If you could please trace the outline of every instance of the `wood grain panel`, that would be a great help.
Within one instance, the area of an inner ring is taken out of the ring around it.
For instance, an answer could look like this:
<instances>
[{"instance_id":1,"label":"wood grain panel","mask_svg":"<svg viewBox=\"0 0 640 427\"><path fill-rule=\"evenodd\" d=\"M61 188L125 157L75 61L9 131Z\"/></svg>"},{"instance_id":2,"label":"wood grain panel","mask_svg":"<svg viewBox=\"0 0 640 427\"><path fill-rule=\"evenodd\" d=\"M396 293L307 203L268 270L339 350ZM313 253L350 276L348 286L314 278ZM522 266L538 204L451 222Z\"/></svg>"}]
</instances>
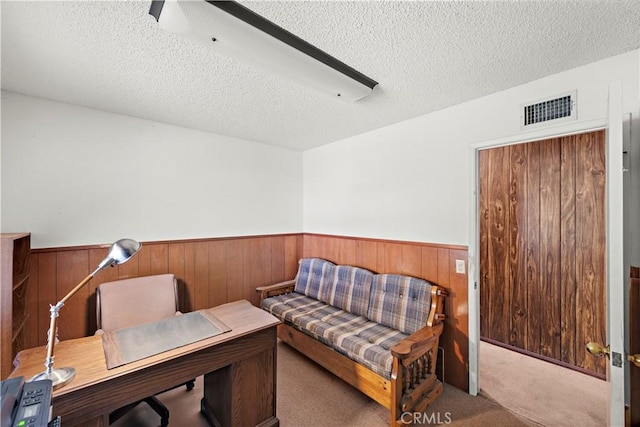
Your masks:
<instances>
[{"instance_id":1,"label":"wood grain panel","mask_svg":"<svg viewBox=\"0 0 640 427\"><path fill-rule=\"evenodd\" d=\"M448 383L456 385L468 384L468 355L469 351L468 330L468 279L466 274L456 273L456 260L465 260L465 271L467 271L467 250L448 250L449 254L448 266L449 274L448 296L445 300L445 313L447 317L443 334L447 333L446 337L441 338L440 346L444 348L445 360L445 378Z\"/></svg>"},{"instance_id":2,"label":"wood grain panel","mask_svg":"<svg viewBox=\"0 0 640 427\"><path fill-rule=\"evenodd\" d=\"M179 308L185 312L190 311L191 305L191 298L185 298L185 243L178 243L171 245L167 245L168 263L168 271L174 274L178 283L178 288ZM135 257L131 259L132 261Z\"/></svg>"},{"instance_id":3,"label":"wood grain panel","mask_svg":"<svg viewBox=\"0 0 640 427\"><path fill-rule=\"evenodd\" d=\"M480 219L480 264L481 336L485 339L549 360L600 376L604 373L604 360L585 355L584 344L589 341L605 342L605 210L604 131L588 133L486 150L479 153ZM508 216L503 220L502 209L508 197ZM505 323L510 327L508 337L502 336ZM503 261L505 252L509 255L506 267ZM506 175L504 164L508 163Z\"/></svg>"},{"instance_id":4,"label":"wood grain panel","mask_svg":"<svg viewBox=\"0 0 640 427\"><path fill-rule=\"evenodd\" d=\"M285 238L282 236L276 236L271 238L271 267L272 283L278 283L284 281L286 276L285 273Z\"/></svg>"},{"instance_id":5,"label":"wood grain panel","mask_svg":"<svg viewBox=\"0 0 640 427\"><path fill-rule=\"evenodd\" d=\"M207 243L208 250L209 290L209 303L211 307L227 303L230 301L227 294L227 280L228 276L227 271L227 241L221 240Z\"/></svg>"},{"instance_id":6,"label":"wood grain panel","mask_svg":"<svg viewBox=\"0 0 640 427\"><path fill-rule=\"evenodd\" d=\"M297 235L295 236L285 236L284 256L285 258L285 275L284 279L278 281L282 281L295 278L298 268L298 260L302 257L303 251L303 239L302 235Z\"/></svg>"},{"instance_id":7,"label":"wood grain panel","mask_svg":"<svg viewBox=\"0 0 640 427\"><path fill-rule=\"evenodd\" d=\"M193 242L185 242L184 247L183 262L184 262L183 285L179 291L179 309L180 311L184 310L186 312L195 310L197 303L195 276L195 251Z\"/></svg>"},{"instance_id":8,"label":"wood grain panel","mask_svg":"<svg viewBox=\"0 0 640 427\"><path fill-rule=\"evenodd\" d=\"M37 259L37 270L31 272L31 276L38 276L38 308L36 313L32 313L29 320L36 321L38 333L37 340L38 345L43 345L47 343L47 333L50 323L50 317L49 308L50 304L55 304L58 300L56 290L57 266L57 255L55 252L36 254L31 255Z\"/></svg>"},{"instance_id":9,"label":"wood grain panel","mask_svg":"<svg viewBox=\"0 0 640 427\"><path fill-rule=\"evenodd\" d=\"M395 242L384 242L379 244L379 249L378 253L379 259L378 271L382 271L388 273L403 274L403 245Z\"/></svg>"},{"instance_id":10,"label":"wood grain panel","mask_svg":"<svg viewBox=\"0 0 640 427\"><path fill-rule=\"evenodd\" d=\"M576 199L576 188L575 184L576 168L576 136L570 136L562 140L561 153L561 176L560 180L561 192L561 226L560 249L561 257L560 261L561 269L561 339L560 360L567 363L576 364L576 293L577 289L576 278L576 237L575 233L576 225L575 213Z\"/></svg>"},{"instance_id":11,"label":"wood grain panel","mask_svg":"<svg viewBox=\"0 0 640 427\"><path fill-rule=\"evenodd\" d=\"M526 231L527 240L526 244L527 250L527 303L528 311L527 320L526 343L525 350L535 353L540 352L541 314L542 296L540 290L540 196L540 144L532 143L526 145L528 158L527 167L527 184L526 189L527 211L527 221L528 227Z\"/></svg>"},{"instance_id":12,"label":"wood grain panel","mask_svg":"<svg viewBox=\"0 0 640 427\"><path fill-rule=\"evenodd\" d=\"M60 311L60 316L57 323L59 340L62 340L76 337L89 335L89 288L85 286L84 288L79 290L74 297L69 300ZM60 300L89 274L89 253L85 250L58 253L56 262L58 266L63 268L56 268L56 297L53 302Z\"/></svg>"},{"instance_id":13,"label":"wood grain panel","mask_svg":"<svg viewBox=\"0 0 640 427\"><path fill-rule=\"evenodd\" d=\"M271 254L272 248L272 243L271 238L258 238L250 240L250 257L249 261L250 265L250 279L246 283L245 295L249 293L249 298L245 298L257 306L260 302L259 294L254 291L256 286L263 286L276 283L272 276Z\"/></svg>"},{"instance_id":14,"label":"wood grain panel","mask_svg":"<svg viewBox=\"0 0 640 427\"><path fill-rule=\"evenodd\" d=\"M436 283L442 286L449 287L450 281L450 276L449 253L449 249L445 248L437 248L438 258L438 279Z\"/></svg>"},{"instance_id":15,"label":"wood grain panel","mask_svg":"<svg viewBox=\"0 0 640 427\"><path fill-rule=\"evenodd\" d=\"M560 286L560 142L557 138L540 142L540 162L541 166L540 183L540 288L540 292L545 298L545 302L541 305L540 354L558 360L560 356L560 301L561 295Z\"/></svg>"},{"instance_id":16,"label":"wood grain panel","mask_svg":"<svg viewBox=\"0 0 640 427\"><path fill-rule=\"evenodd\" d=\"M158 244L153 244L149 246L150 267L149 275L164 274L169 273L168 256L168 252L169 244L163 243Z\"/></svg>"},{"instance_id":17,"label":"wood grain panel","mask_svg":"<svg viewBox=\"0 0 640 427\"><path fill-rule=\"evenodd\" d=\"M210 300L210 284L209 279L211 275L209 261L209 246L208 242L200 242L192 243L193 251L194 251L193 280L194 306L194 310L199 310L208 308L214 306L213 301Z\"/></svg>"},{"instance_id":18,"label":"wood grain panel","mask_svg":"<svg viewBox=\"0 0 640 427\"><path fill-rule=\"evenodd\" d=\"M248 239L233 240L228 242L227 247L227 297L230 302L238 300L245 299L245 284L249 279L250 269L249 261L250 249Z\"/></svg>"},{"instance_id":19,"label":"wood grain panel","mask_svg":"<svg viewBox=\"0 0 640 427\"><path fill-rule=\"evenodd\" d=\"M489 212L488 202L489 198L489 178L490 150L482 150L478 152L479 189L478 187L479 207L479 218L478 222L479 232L478 250L479 252L479 277L480 321L480 332L481 336L488 336L491 334L489 309L490 305L489 262L488 242L489 238L488 228Z\"/></svg>"},{"instance_id":20,"label":"wood grain panel","mask_svg":"<svg viewBox=\"0 0 640 427\"><path fill-rule=\"evenodd\" d=\"M348 265L355 265L355 241L348 239L334 239L335 247L333 250L337 252L331 256L334 256L337 264Z\"/></svg>"},{"instance_id":21,"label":"wood grain panel","mask_svg":"<svg viewBox=\"0 0 640 427\"><path fill-rule=\"evenodd\" d=\"M510 147L510 159L509 163L510 169L509 202L509 233L508 237L509 251L509 280L510 286L509 315L509 344L519 347L524 349L527 338L527 308L526 232L528 228L527 219L527 199L526 195L527 181L527 154L525 145L519 144Z\"/></svg>"},{"instance_id":22,"label":"wood grain panel","mask_svg":"<svg viewBox=\"0 0 640 427\"><path fill-rule=\"evenodd\" d=\"M418 277L422 277L422 248L417 245L405 244L402 249L402 274Z\"/></svg>"},{"instance_id":23,"label":"wood grain panel","mask_svg":"<svg viewBox=\"0 0 640 427\"><path fill-rule=\"evenodd\" d=\"M417 276L423 278L434 283L438 283L438 248L434 247L421 247L421 273Z\"/></svg>"},{"instance_id":24,"label":"wood grain panel","mask_svg":"<svg viewBox=\"0 0 640 427\"><path fill-rule=\"evenodd\" d=\"M508 279L509 274L508 233L509 224L508 209L509 203L508 199L509 191L509 146L490 150L488 186L489 191L488 198L488 278L486 292L488 289L490 302L488 315L489 319L489 338L502 342L507 342L509 333L509 317L510 283Z\"/></svg>"},{"instance_id":25,"label":"wood grain panel","mask_svg":"<svg viewBox=\"0 0 640 427\"><path fill-rule=\"evenodd\" d=\"M588 341L606 343L604 300L606 302L605 267L605 235L604 231L605 217L605 207L603 202L605 194L605 178L604 131L594 134L581 135L576 141L576 164L582 166L576 170L576 270L577 291L576 298L580 308L577 313L576 347L583 349ZM576 356L578 365L598 372L605 373L605 361L591 356L584 351L577 351Z\"/></svg>"},{"instance_id":26,"label":"wood grain panel","mask_svg":"<svg viewBox=\"0 0 640 427\"><path fill-rule=\"evenodd\" d=\"M378 243L374 241L366 240L357 240L355 247L356 253L356 257L355 264L360 266L363 268L373 271L377 270L378 248Z\"/></svg>"}]
</instances>

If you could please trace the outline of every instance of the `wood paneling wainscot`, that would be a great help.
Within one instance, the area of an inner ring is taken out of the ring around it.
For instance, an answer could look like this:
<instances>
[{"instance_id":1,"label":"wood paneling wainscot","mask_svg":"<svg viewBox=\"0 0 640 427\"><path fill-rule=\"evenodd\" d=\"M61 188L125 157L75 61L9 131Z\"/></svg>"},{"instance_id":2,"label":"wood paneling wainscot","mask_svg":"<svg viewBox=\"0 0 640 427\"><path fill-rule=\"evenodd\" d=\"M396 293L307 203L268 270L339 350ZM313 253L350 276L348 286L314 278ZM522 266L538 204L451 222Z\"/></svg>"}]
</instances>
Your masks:
<instances>
[{"instance_id":1,"label":"wood paneling wainscot","mask_svg":"<svg viewBox=\"0 0 640 427\"><path fill-rule=\"evenodd\" d=\"M445 299L444 312L446 316L444 329L439 345L444 349L444 381L462 390L468 391L468 292L467 269L468 251L466 246L447 245L338 236L311 234L303 234L303 256L324 258L335 263L362 267L377 273L392 273L409 275L430 281L447 289L449 294ZM463 260L465 264L465 274L456 273L456 260Z\"/></svg>"},{"instance_id":2,"label":"wood paneling wainscot","mask_svg":"<svg viewBox=\"0 0 640 427\"><path fill-rule=\"evenodd\" d=\"M126 263L102 271L86 286L70 299L60 311L58 323L59 339L64 340L92 335L96 329L95 290L99 284L114 280L158 274L172 273L178 278L179 288L180 311L186 312L212 307L240 299L245 299L257 306L259 302L256 287L294 278L302 249L302 238L300 234L151 242L143 242L140 252ZM59 300L93 270L106 255L110 244L95 246L42 249L33 249L31 260L32 285L29 289L28 301L30 314L28 328L28 347L45 345L49 321L49 304L54 304ZM141 310L146 302L140 301Z\"/></svg>"},{"instance_id":3,"label":"wood paneling wainscot","mask_svg":"<svg viewBox=\"0 0 640 427\"><path fill-rule=\"evenodd\" d=\"M455 260L467 261L467 247L461 246L311 234L280 235L151 242L142 242L142 250L127 263L102 271L61 308L58 324L60 340L91 336L96 329L95 308L95 290L100 283L127 278L166 273L174 273L179 280L180 309L184 312L211 307L240 299L246 299L256 306L259 302L256 287L293 279L297 271L298 260L303 257L321 257L336 263L362 267L378 273L400 273L422 278L446 288L450 294L445 301L445 330L439 342L444 351L444 378L446 382L463 390L468 391L468 334L467 275L455 273ZM28 298L31 315L28 326L28 347L45 345L49 319L49 304L54 304L96 267L106 254L109 244L92 246L42 249L33 249L31 260L31 285Z\"/></svg>"}]
</instances>

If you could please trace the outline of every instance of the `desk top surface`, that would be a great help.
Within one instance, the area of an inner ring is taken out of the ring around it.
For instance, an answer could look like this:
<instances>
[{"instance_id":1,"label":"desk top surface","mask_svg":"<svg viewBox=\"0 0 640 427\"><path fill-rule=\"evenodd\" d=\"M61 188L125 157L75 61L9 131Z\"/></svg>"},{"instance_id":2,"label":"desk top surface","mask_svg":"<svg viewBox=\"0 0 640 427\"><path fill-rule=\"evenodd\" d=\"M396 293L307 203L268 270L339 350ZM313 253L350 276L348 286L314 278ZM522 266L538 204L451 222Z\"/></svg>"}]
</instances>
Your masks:
<instances>
[{"instance_id":1,"label":"desk top surface","mask_svg":"<svg viewBox=\"0 0 640 427\"><path fill-rule=\"evenodd\" d=\"M76 377L68 384L54 391L54 396L69 393L92 384L116 377L182 356L265 329L276 326L280 321L270 314L252 305L246 299L207 309L215 316L231 328L229 332L199 341L153 356L112 369L107 370L101 336L94 336L62 341L55 348L54 368L67 366L76 368ZM17 366L8 377L24 376L27 380L45 369L44 364L46 356L46 346L23 350L18 353L14 362Z\"/></svg>"}]
</instances>

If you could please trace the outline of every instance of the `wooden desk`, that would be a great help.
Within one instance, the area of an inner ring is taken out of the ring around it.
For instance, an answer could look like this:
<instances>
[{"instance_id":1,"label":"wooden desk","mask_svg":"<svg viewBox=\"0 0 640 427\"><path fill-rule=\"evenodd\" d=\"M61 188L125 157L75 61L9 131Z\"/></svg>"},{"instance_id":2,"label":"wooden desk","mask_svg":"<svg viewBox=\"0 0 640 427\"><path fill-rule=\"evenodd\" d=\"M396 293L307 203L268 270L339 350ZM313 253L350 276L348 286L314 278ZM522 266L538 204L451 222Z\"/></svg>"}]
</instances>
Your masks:
<instances>
[{"instance_id":1,"label":"wooden desk","mask_svg":"<svg viewBox=\"0 0 640 427\"><path fill-rule=\"evenodd\" d=\"M103 425L107 414L120 407L158 393L204 374L204 396L201 402L202 411L212 425L229 426L279 426L279 421L276 415L276 327L279 322L275 317L243 300L208 309L219 319L233 330L229 332L112 369L107 371L101 338L97 336L62 341L56 346L54 367L76 367L76 377L68 384L53 392L53 416L60 415L65 427L81 424ZM16 367L9 377L23 376L27 379L44 370L46 346L20 351L15 360Z\"/></svg>"}]
</instances>

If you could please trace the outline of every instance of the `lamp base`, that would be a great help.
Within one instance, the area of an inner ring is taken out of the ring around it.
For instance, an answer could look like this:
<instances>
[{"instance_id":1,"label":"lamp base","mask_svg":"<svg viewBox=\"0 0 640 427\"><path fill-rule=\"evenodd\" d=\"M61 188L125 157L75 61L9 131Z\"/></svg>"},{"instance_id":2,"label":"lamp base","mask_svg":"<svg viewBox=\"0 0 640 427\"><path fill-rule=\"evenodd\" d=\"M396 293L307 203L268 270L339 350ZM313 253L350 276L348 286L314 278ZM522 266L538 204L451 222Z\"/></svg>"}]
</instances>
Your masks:
<instances>
[{"instance_id":1,"label":"lamp base","mask_svg":"<svg viewBox=\"0 0 640 427\"><path fill-rule=\"evenodd\" d=\"M65 367L61 368L55 368L49 373L45 371L38 374L33 377L30 381L45 380L51 380L53 385L53 390L61 387L67 384L72 381L75 376L76 372L75 368L69 367Z\"/></svg>"}]
</instances>

